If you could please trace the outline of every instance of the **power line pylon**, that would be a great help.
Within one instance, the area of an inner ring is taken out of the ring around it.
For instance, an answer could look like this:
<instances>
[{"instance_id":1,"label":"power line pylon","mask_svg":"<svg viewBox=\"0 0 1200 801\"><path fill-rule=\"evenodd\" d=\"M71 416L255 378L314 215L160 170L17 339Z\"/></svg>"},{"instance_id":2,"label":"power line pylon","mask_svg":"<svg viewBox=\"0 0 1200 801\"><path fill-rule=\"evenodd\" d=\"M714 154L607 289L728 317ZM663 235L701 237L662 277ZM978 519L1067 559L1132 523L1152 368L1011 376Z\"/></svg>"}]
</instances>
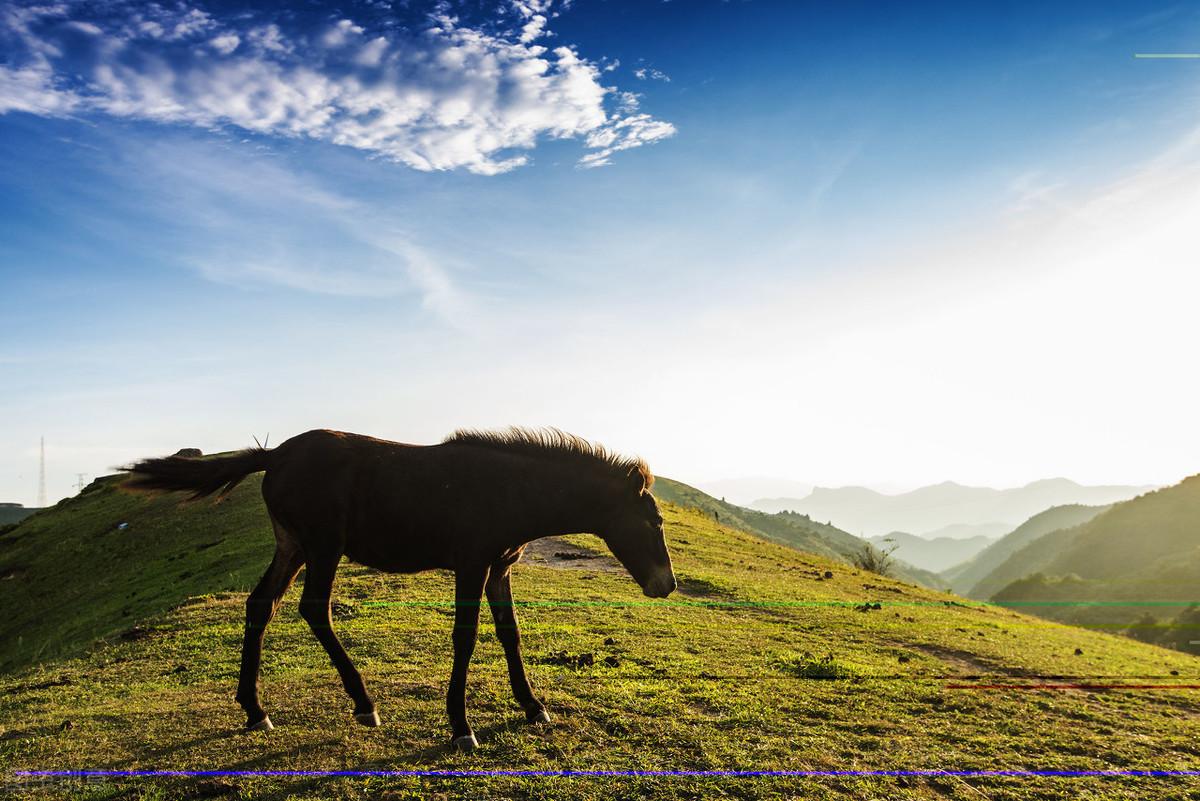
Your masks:
<instances>
[{"instance_id":1,"label":"power line pylon","mask_svg":"<svg viewBox=\"0 0 1200 801\"><path fill-rule=\"evenodd\" d=\"M40 443L39 481L37 506L43 508L47 506L47 500L45 470L45 458L44 437L41 437Z\"/></svg>"}]
</instances>

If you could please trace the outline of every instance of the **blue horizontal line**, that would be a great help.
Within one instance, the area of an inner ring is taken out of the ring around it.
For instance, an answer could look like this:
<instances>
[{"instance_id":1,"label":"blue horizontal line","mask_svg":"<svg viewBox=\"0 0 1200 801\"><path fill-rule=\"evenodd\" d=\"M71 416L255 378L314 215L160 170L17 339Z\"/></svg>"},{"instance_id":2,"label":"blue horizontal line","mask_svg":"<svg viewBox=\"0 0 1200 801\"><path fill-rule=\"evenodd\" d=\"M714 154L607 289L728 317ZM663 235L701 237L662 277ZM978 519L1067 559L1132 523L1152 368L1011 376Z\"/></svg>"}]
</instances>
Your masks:
<instances>
[{"instance_id":1,"label":"blue horizontal line","mask_svg":"<svg viewBox=\"0 0 1200 801\"><path fill-rule=\"evenodd\" d=\"M221 777L278 778L517 778L544 777L589 778L628 777L643 778L697 777L722 778L788 777L811 778L872 777L940 777L984 778L1095 777L1160 778L1200 777L1200 770L927 770L408 770L148 770L16 771L14 775L19 778L200 778Z\"/></svg>"}]
</instances>

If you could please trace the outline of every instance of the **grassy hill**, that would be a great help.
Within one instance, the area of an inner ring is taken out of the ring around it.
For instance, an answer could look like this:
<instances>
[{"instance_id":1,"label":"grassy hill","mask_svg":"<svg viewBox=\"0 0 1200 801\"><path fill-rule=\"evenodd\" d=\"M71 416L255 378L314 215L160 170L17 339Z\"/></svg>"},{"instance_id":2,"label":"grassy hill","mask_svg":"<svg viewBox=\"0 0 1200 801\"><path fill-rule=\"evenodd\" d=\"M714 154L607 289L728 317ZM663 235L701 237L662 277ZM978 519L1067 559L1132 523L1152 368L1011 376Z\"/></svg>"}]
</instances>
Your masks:
<instances>
[{"instance_id":1,"label":"grassy hill","mask_svg":"<svg viewBox=\"0 0 1200 801\"><path fill-rule=\"evenodd\" d=\"M996 586L992 597L999 602L1018 604L1045 603L1029 609L1052 619L1117 629L1128 626L1128 633L1195 650L1200 636L1188 608L1197 600L1200 589L1200 476L1194 476L1174 485L1113 506L1084 524L1045 535L1011 556L980 587L985 592Z\"/></svg>"},{"instance_id":2,"label":"grassy hill","mask_svg":"<svg viewBox=\"0 0 1200 801\"><path fill-rule=\"evenodd\" d=\"M1026 574L1019 565L1019 561L1014 561L1011 566L1019 572L1006 578L1006 570L1000 570L1000 566L1019 551L1044 536L1058 530L1072 528L1090 520L1110 507L1103 506L1065 505L1053 507L1033 516L999 540L993 543L972 558L941 573L942 578L949 582L950 588L957 593L984 599L1013 580ZM988 577L995 572L995 577Z\"/></svg>"},{"instance_id":3,"label":"grassy hill","mask_svg":"<svg viewBox=\"0 0 1200 801\"><path fill-rule=\"evenodd\" d=\"M154 498L117 491L115 476L97 480L77 496L69 498L0 535L0 574L7 576L0 586L0 671L50 657L79 654L93 639L115 637L138 621L160 615L187 597L222 591L248 591L259 579L275 548L268 521L259 491L261 476L237 489L225 503L180 505L177 498Z\"/></svg>"},{"instance_id":4,"label":"grassy hill","mask_svg":"<svg viewBox=\"0 0 1200 801\"><path fill-rule=\"evenodd\" d=\"M865 541L830 524L814 521L806 515L789 512L767 513L725 502L683 483L659 477L653 491L659 499L697 510L712 516L715 521L809 553L818 554L845 562L852 562L855 556L865 546ZM936 589L943 589L948 585L937 574L917 567L897 557L892 572L896 577Z\"/></svg>"},{"instance_id":5,"label":"grassy hill","mask_svg":"<svg viewBox=\"0 0 1200 801\"><path fill-rule=\"evenodd\" d=\"M442 699L449 668L452 583L448 575L387 576L345 564L335 590L339 630L379 703L385 726L370 731L353 723L337 676L295 611L299 592L293 588L266 639L263 694L277 731L243 735L241 712L232 701L243 615L242 589L252 583L269 556L271 538L252 479L222 505L186 505L115 493L107 481L6 535L0 553L22 561L27 571L0 585L6 618L1 638L9 664L33 651L44 661L0 675L0 772L30 769L287 770L1107 770L1195 768L1200 759L1199 702L1192 692L1135 689L1100 692L1004 689L1005 685L1061 680L1179 684L1200 680L1197 658L1094 631L1075 629L869 574L715 523L710 514L664 503L667 531L682 589L668 600L647 600L626 575L601 557L556 564L551 557L517 565L515 577L531 677L556 717L548 728L527 728L511 702L500 648L485 625L472 671L469 704L483 748L468 757L448 752ZM761 778L677 777L264 778L144 779L6 785L31 798L516 798L520 799L697 798L1185 798L1195 780L1160 778L965 778L946 775L930 777ZM594 537L571 536L570 551L603 548ZM92 635L106 632L109 641L87 646ZM30 632L13 653L13 636Z\"/></svg>"}]
</instances>

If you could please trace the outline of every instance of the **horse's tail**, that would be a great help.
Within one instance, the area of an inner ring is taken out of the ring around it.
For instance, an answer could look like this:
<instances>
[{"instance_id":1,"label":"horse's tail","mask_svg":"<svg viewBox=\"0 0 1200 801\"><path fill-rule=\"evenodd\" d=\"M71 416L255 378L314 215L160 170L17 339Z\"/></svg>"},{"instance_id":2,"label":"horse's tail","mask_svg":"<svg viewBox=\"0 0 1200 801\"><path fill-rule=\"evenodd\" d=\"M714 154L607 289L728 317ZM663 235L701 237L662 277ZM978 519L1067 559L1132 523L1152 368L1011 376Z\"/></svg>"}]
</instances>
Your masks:
<instances>
[{"instance_id":1,"label":"horse's tail","mask_svg":"<svg viewBox=\"0 0 1200 801\"><path fill-rule=\"evenodd\" d=\"M219 492L222 497L229 492L251 473L265 470L270 466L272 451L262 448L252 448L228 455L213 457L195 457L173 456L143 460L126 468L131 475L121 485L128 489L155 492L192 491L191 501Z\"/></svg>"}]
</instances>

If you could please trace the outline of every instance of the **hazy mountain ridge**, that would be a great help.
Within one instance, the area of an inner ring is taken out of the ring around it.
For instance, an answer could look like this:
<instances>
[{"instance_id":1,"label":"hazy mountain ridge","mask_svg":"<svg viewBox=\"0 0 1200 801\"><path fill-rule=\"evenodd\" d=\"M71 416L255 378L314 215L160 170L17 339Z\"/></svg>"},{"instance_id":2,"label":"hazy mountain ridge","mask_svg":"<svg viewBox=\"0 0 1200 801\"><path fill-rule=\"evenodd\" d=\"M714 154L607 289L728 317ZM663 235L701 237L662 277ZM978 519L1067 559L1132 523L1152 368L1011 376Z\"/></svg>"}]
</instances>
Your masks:
<instances>
[{"instance_id":1,"label":"hazy mountain ridge","mask_svg":"<svg viewBox=\"0 0 1200 801\"><path fill-rule=\"evenodd\" d=\"M1052 508L1033 516L1011 532L982 550L971 559L942 571L941 576L947 580L954 591L973 598L986 599L1007 584L1039 568L1026 569L1021 565L1044 565L1057 551L1058 545L1052 543L1037 549L1032 547L1036 541L1054 532L1071 529L1091 520L1112 506L1065 505ZM1020 559L1011 559L1015 554L1029 548Z\"/></svg>"},{"instance_id":2,"label":"hazy mountain ridge","mask_svg":"<svg viewBox=\"0 0 1200 801\"><path fill-rule=\"evenodd\" d=\"M969 487L949 481L896 495L887 495L864 487L816 488L806 498L774 498L755 501L750 507L768 513L786 510L796 511L866 537L880 536L896 530L922 535L950 526L1005 523L1015 527L1036 514L1052 507L1075 504L1097 506L1127 500L1155 488L1151 486L1085 486L1064 478L1035 481L1022 487L1001 490L982 487Z\"/></svg>"},{"instance_id":3,"label":"hazy mountain ridge","mask_svg":"<svg viewBox=\"0 0 1200 801\"><path fill-rule=\"evenodd\" d=\"M41 508L31 507L26 507L20 504L6 503L0 503L0 525L11 525L19 522L39 511Z\"/></svg>"},{"instance_id":4,"label":"hazy mountain ridge","mask_svg":"<svg viewBox=\"0 0 1200 801\"><path fill-rule=\"evenodd\" d=\"M834 526L816 521L804 516L786 513L770 514L719 500L694 487L658 476L652 492L660 499L683 506L698 509L713 516L722 524L739 528L755 535L802 550L843 561L852 561L855 555L866 545L866 541ZM900 558L896 563L892 572L897 577L936 589L944 589L947 583L934 572L911 564Z\"/></svg>"},{"instance_id":5,"label":"hazy mountain ridge","mask_svg":"<svg viewBox=\"0 0 1200 801\"><path fill-rule=\"evenodd\" d=\"M784 496L807 496L814 488L813 483L785 479L755 476L711 481L696 482L694 486L709 495L744 507L749 506L756 498Z\"/></svg>"},{"instance_id":6,"label":"hazy mountain ridge","mask_svg":"<svg viewBox=\"0 0 1200 801\"><path fill-rule=\"evenodd\" d=\"M893 556L919 568L938 573L970 559L995 541L995 537L981 536L974 536L963 538L946 537L926 538L902 532L893 532L884 536L869 538L869 542L884 550L891 550Z\"/></svg>"}]
</instances>

